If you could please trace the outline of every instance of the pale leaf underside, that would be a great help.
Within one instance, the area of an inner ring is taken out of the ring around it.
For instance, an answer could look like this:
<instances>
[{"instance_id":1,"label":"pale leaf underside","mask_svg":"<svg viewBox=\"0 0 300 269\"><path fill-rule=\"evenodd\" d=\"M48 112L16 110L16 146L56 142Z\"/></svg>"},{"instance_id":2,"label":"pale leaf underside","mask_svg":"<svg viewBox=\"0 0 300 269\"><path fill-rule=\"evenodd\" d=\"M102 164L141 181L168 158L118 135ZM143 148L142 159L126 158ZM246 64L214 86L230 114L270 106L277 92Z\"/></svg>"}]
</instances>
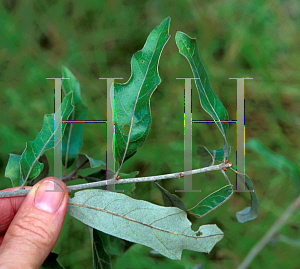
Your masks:
<instances>
[{"instance_id":1,"label":"pale leaf underside","mask_svg":"<svg viewBox=\"0 0 300 269\"><path fill-rule=\"evenodd\" d=\"M145 201L137 200L131 198L123 194L99 190L87 190L76 193L74 198L69 200L68 214L88 225L103 232L123 239L150 247L168 258L180 260L183 249L209 253L216 243L222 239L224 234L216 225L201 225L198 231L191 230L191 223L187 218L186 212L174 207L164 207L155 205ZM195 235L200 231L200 236Z\"/></svg>"}]
</instances>

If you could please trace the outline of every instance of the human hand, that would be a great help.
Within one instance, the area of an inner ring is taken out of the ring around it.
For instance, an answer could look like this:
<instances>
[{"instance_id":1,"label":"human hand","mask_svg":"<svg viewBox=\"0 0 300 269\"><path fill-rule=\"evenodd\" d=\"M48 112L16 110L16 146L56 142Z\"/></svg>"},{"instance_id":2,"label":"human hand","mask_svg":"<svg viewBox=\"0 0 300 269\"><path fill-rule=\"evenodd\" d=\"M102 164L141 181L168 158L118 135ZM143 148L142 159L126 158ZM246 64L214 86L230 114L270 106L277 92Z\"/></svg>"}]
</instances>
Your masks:
<instances>
[{"instance_id":1,"label":"human hand","mask_svg":"<svg viewBox=\"0 0 300 269\"><path fill-rule=\"evenodd\" d=\"M31 190L26 197L22 197L0 198L0 268L40 268L46 258L54 247L56 243L61 230L66 213L68 204L68 193L66 185L59 179L52 177L47 177L32 187L24 187ZM20 188L18 187L4 190L2 191L15 190Z\"/></svg>"}]
</instances>

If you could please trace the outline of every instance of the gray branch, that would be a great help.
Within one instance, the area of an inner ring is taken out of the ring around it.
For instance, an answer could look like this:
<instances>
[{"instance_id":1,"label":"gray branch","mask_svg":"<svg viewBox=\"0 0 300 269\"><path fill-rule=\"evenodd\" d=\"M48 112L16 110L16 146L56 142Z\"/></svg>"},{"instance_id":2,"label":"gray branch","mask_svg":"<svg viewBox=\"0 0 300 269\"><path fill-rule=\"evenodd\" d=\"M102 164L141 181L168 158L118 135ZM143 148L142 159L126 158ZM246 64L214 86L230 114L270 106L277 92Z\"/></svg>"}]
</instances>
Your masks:
<instances>
[{"instance_id":1,"label":"gray branch","mask_svg":"<svg viewBox=\"0 0 300 269\"><path fill-rule=\"evenodd\" d=\"M230 163L222 163L218 165L214 165L203 168L193 170L189 171L175 173L156 176L143 177L114 180L113 178L108 180L104 180L95 182L82 184L67 186L69 192L79 190L97 187L103 186L107 186L117 184L123 184L141 182L149 182L166 179L177 178L184 178L184 176L195 174L212 171L221 170L224 168L229 168L233 165ZM5 197L26 196L30 190L21 189L21 190L14 191L0 192L0 198Z\"/></svg>"}]
</instances>

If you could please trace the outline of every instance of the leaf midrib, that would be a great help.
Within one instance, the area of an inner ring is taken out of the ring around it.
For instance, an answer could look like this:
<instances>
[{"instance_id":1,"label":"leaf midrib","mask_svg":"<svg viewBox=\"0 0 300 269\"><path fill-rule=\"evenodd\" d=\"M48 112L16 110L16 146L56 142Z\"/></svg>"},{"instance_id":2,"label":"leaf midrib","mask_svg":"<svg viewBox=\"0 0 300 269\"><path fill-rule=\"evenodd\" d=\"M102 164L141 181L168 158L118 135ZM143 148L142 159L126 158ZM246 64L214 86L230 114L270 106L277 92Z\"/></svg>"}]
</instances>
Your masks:
<instances>
[{"instance_id":1,"label":"leaf midrib","mask_svg":"<svg viewBox=\"0 0 300 269\"><path fill-rule=\"evenodd\" d=\"M196 70L196 76L200 78L200 76L198 72L198 70L192 56L187 48L186 44L185 43L182 38L182 37L179 36L179 37L184 45L188 54L190 57L191 61L193 65L193 70ZM219 121L220 121L221 121L213 106L211 104L211 102L210 102L206 93L204 89L203 91L205 96L208 102L212 109ZM225 132L223 126L221 123L216 125L220 126L219 125L223 128L222 129L221 132L222 130L223 135L225 135ZM196 86L197 84L197 80L200 80L200 82L203 90L204 88L204 87L201 80L202 79L197 79L196 82ZM196 51L196 48L195 49Z\"/></svg>"},{"instance_id":2,"label":"leaf midrib","mask_svg":"<svg viewBox=\"0 0 300 269\"><path fill-rule=\"evenodd\" d=\"M143 77L143 79L138 91L137 96L133 110L133 112L131 116L131 121L128 136L126 144L126 146L122 160L122 163L120 164L120 168L124 162L125 157L127 153L130 141L131 133L133 125L134 117L137 104L141 90L142 89L146 79L149 68L152 62L152 60L157 48L157 45L163 31L164 31L165 27L163 27L160 32L156 41L155 48L153 51L149 61L149 63L145 72L145 74ZM136 59L136 54L132 57L135 57ZM142 48L141 52L143 50ZM139 64L138 65L139 67ZM132 75L131 76L132 78ZM133 82L134 84L134 81ZM126 110L125 111L126 113Z\"/></svg>"},{"instance_id":3,"label":"leaf midrib","mask_svg":"<svg viewBox=\"0 0 300 269\"><path fill-rule=\"evenodd\" d=\"M28 172L27 173L25 180L23 180L23 182L25 181L26 182L35 164L41 155L44 151L45 148L56 132L58 130L59 126L58 126L50 136L49 138L44 145L35 159L32 163ZM62 114L64 114L67 108L68 103L66 103L66 105ZM25 153L28 146L29 143L34 143L34 142L36 139L34 141L30 141L26 146ZM23 179L22 169L20 169L21 174ZM53 117L55 115L53 114L49 115ZM27 159L25 157L25 159L27 163ZM22 156L20 160L21 162L22 158ZM50 130L51 132L51 129Z\"/></svg>"},{"instance_id":4,"label":"leaf midrib","mask_svg":"<svg viewBox=\"0 0 300 269\"><path fill-rule=\"evenodd\" d=\"M68 202L68 204L80 207L82 207L94 210L99 211L113 215L127 220L128 221L134 222L148 227L152 229L156 229L156 230L172 234L179 236L182 236L191 238L196 239L219 236L224 234L217 234L205 236L192 236L181 234L176 233L171 231L166 230L143 223L138 221L118 214L113 212L91 206L80 204L72 202ZM165 217L168 217L172 215L169 215ZM160 218L159 220L161 220ZM196 232L195 233L196 235Z\"/></svg>"}]
</instances>

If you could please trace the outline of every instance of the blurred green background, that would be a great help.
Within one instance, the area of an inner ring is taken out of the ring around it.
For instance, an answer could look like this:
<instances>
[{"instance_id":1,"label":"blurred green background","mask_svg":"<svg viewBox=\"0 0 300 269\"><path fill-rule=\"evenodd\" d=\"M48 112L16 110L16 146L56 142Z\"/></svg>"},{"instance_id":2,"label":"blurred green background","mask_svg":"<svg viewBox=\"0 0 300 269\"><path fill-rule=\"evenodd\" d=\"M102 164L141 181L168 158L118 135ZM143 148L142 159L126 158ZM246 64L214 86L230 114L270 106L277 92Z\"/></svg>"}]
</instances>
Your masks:
<instances>
[{"instance_id":1,"label":"blurred green background","mask_svg":"<svg viewBox=\"0 0 300 269\"><path fill-rule=\"evenodd\" d=\"M149 33L167 17L171 16L170 39L164 48L160 61L159 72L162 82L151 97L152 124L149 135L145 143L131 159L124 164L121 172L140 171L139 177L183 171L183 134L184 83L176 77L192 77L192 72L185 58L179 54L174 40L177 29L196 38L201 58L210 79L212 87L227 109L230 119L236 119L236 82L229 77L254 77L246 81L245 92L246 140L257 138L268 150L281 155L294 164L299 164L300 94L300 51L299 46L300 4L297 0L213 1L134 1L130 0L92 1L41 0L36 1L2 0L0 10L0 85L1 121L0 136L1 141L0 164L0 189L10 187L10 180L3 177L9 153L22 154L27 141L33 141L41 129L44 115L54 112L53 96L54 82L45 77L61 77L61 64L67 65L81 83L83 103L89 108L88 119L106 119L106 83L98 77L122 77L125 83L131 75L130 60L133 54L142 48ZM250 196L246 193L235 193L231 199L216 210L201 219L190 218L193 223L192 228L196 229L203 224L217 224L225 234L224 238L217 244L210 254L205 254L184 250L181 262L149 254L150 248L135 244L119 259L113 259L113 268L121 269L134 268L193 268L197 265L202 268L236 268L255 244L265 233L295 197L295 187L290 177L253 151L246 150L246 173L252 179L259 201L259 215L256 220L242 224L236 220L235 214L249 204ZM85 225L67 216L61 235L54 251L60 254L59 261L67 268L92 268L92 258L88 230ZM253 261L250 268L300 268L299 246L292 246L275 239L265 247ZM210 193L227 184L220 172L212 172L193 176L193 189L201 189L201 193L177 193L189 209ZM83 136L82 152L94 158L105 160L106 140L106 124L86 124ZM214 124L193 124L193 169L199 168L200 159L196 157L197 146L205 146L211 149L222 148L222 135ZM151 183L137 184L135 199L146 199L162 206L161 194ZM291 238L300 238L300 212L296 212L279 232ZM197 91L193 84L193 119L211 119L201 108ZM229 159L235 164L236 135L235 124L230 124L228 140L233 149ZM177 178L160 183L171 192L183 189L183 182ZM234 185L235 175L228 171L229 178ZM53 155L51 151L46 154L51 162Z\"/></svg>"}]
</instances>

